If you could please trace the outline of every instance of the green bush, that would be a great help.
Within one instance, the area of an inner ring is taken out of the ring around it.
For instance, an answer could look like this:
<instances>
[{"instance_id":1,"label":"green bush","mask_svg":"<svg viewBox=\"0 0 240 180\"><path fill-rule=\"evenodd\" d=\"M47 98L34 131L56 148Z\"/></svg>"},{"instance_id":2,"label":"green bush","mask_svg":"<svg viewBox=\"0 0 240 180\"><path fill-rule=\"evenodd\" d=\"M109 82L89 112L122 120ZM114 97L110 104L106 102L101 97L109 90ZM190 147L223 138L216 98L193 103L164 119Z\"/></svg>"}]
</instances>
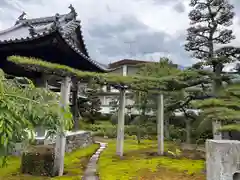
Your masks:
<instances>
[{"instance_id":1,"label":"green bush","mask_svg":"<svg viewBox=\"0 0 240 180\"><path fill-rule=\"evenodd\" d=\"M114 113L111 117L111 123L114 125L116 125L118 120L118 116L116 112L115 115ZM125 114L125 125L129 125L131 121L131 117L129 115Z\"/></svg>"},{"instance_id":2,"label":"green bush","mask_svg":"<svg viewBox=\"0 0 240 180\"><path fill-rule=\"evenodd\" d=\"M104 121L106 122L98 122L98 124L89 124L81 123L81 129L89 130L90 131L94 132L94 135L99 136L106 136L109 138L116 138L117 136L117 127L116 125L112 125L110 122ZM150 136L156 136L156 127L149 124L150 125L139 126L139 127L135 125L125 125L124 131L127 138L129 136L133 136L137 135L137 128L140 128L140 132L142 137L146 137L150 138Z\"/></svg>"},{"instance_id":3,"label":"green bush","mask_svg":"<svg viewBox=\"0 0 240 180\"><path fill-rule=\"evenodd\" d=\"M168 139L173 141L177 140L181 140L179 141L184 142L186 140L186 136L185 129L179 127L173 126L175 125L170 125L169 128L170 139Z\"/></svg>"}]
</instances>

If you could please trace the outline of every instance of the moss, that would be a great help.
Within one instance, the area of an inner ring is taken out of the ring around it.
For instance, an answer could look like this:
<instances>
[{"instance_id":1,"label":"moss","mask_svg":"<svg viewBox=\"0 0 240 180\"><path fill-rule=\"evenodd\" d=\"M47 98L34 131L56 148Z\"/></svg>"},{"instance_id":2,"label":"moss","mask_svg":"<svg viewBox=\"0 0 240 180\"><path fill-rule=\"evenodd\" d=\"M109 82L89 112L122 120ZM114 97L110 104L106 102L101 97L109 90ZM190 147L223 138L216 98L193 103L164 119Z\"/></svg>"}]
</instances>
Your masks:
<instances>
[{"instance_id":1,"label":"moss","mask_svg":"<svg viewBox=\"0 0 240 180\"><path fill-rule=\"evenodd\" d=\"M188 174L199 174L202 170L204 166L204 161L200 160L179 159L175 159L167 157L161 157L155 156L149 157L149 153L145 152L156 152L157 148L157 142L150 140L144 140L139 146L135 141L131 140L126 140L124 144L124 150L125 154L123 158L121 159L115 155L116 143L114 142L110 142L107 148L100 157L99 164L99 171L100 179L115 180L119 179L123 180L127 180L136 177L141 177L144 170L148 170L151 173L158 172L159 168L164 168L168 169L173 173L178 172ZM174 147L170 143L167 143L165 149L166 150Z\"/></svg>"},{"instance_id":2,"label":"moss","mask_svg":"<svg viewBox=\"0 0 240 180\"><path fill-rule=\"evenodd\" d=\"M20 158L15 157L11 157L8 162L8 166L4 168L0 168L0 180L81 180L86 163L87 164L88 160L93 153L97 150L99 146L96 144L94 144L90 146L85 148L79 149L73 152L69 153L66 154L64 161L65 166L64 171L66 172L64 176L60 177L56 177L52 178L48 177L39 177L28 175L24 175L19 173L19 169L21 162Z\"/></svg>"},{"instance_id":3,"label":"moss","mask_svg":"<svg viewBox=\"0 0 240 180\"><path fill-rule=\"evenodd\" d=\"M89 80L95 80L98 84L102 84L126 86L131 89L139 90L144 91L148 91L150 90L158 94L160 89L164 91L173 91L182 89L190 86L194 86L206 82L210 82L202 75L210 75L209 72L202 71L184 71L177 74L173 76L168 76L160 78L149 77L137 76L126 76L128 77L113 75L114 74L98 73L81 71L62 65L54 63L50 63L39 59L25 57L15 56L10 56L7 60L30 71L40 72L48 74L53 74L61 77L68 76L75 78L81 81L82 79Z\"/></svg>"}]
</instances>

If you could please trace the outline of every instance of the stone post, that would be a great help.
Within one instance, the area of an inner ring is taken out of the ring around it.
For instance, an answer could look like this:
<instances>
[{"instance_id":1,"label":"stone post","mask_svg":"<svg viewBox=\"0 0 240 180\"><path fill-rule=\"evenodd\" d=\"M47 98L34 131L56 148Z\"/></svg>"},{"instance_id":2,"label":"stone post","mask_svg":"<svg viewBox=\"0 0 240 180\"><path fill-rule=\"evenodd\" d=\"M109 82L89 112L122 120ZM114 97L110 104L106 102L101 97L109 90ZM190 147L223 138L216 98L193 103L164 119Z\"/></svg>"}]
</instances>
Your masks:
<instances>
[{"instance_id":1,"label":"stone post","mask_svg":"<svg viewBox=\"0 0 240 180\"><path fill-rule=\"evenodd\" d=\"M206 162L207 180L238 180L239 178L240 166L240 141L232 140L207 140L206 143Z\"/></svg>"},{"instance_id":2,"label":"stone post","mask_svg":"<svg viewBox=\"0 0 240 180\"><path fill-rule=\"evenodd\" d=\"M117 134L117 141L116 154L120 156L121 158L123 155L124 138L124 124L125 118L124 120L125 116L125 95L126 97L125 93L126 93L124 89L121 89L120 92L119 109L118 113L118 117Z\"/></svg>"},{"instance_id":3,"label":"stone post","mask_svg":"<svg viewBox=\"0 0 240 180\"><path fill-rule=\"evenodd\" d=\"M158 153L159 155L163 155L164 153L164 109L163 94L159 94L157 97L157 130L158 146Z\"/></svg>"},{"instance_id":4,"label":"stone post","mask_svg":"<svg viewBox=\"0 0 240 180\"><path fill-rule=\"evenodd\" d=\"M57 133L56 140L55 151L54 170L54 174L55 176L57 172L59 176L63 176L64 167L64 163L65 149L66 141L65 130L62 122L61 123L62 125ZM60 101L60 106L61 108L65 108L69 103L69 100L71 80L69 77L65 77L62 82L61 86ZM63 117L60 117L62 121L64 121ZM61 113L60 116L62 116Z\"/></svg>"}]
</instances>

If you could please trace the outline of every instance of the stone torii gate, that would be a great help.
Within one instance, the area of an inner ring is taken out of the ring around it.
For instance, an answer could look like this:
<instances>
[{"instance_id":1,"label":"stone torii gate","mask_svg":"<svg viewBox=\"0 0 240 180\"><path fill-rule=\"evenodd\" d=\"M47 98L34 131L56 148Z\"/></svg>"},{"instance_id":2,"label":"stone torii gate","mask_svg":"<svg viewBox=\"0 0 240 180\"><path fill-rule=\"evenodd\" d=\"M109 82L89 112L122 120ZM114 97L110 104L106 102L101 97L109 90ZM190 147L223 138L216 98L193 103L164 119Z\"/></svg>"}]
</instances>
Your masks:
<instances>
[{"instance_id":1,"label":"stone torii gate","mask_svg":"<svg viewBox=\"0 0 240 180\"><path fill-rule=\"evenodd\" d=\"M124 139L125 111L126 101L125 103L126 97L126 88L118 88L120 92L118 118L117 135L117 139L116 154L121 157L123 156L124 143ZM158 95L157 93L157 127L158 149L158 154L163 156L164 152L164 113L163 94L159 93ZM59 176L63 174L64 166L64 159L66 138L64 132L63 126L62 126L56 137L55 156L55 172L58 172ZM67 76L66 76L62 78L62 79L60 91L60 106L61 108L65 108L68 106L70 97L71 84L74 85L71 80L71 77ZM46 81L42 82L42 87L47 85ZM46 78L45 74L44 77Z\"/></svg>"},{"instance_id":2,"label":"stone torii gate","mask_svg":"<svg viewBox=\"0 0 240 180\"><path fill-rule=\"evenodd\" d=\"M125 115L125 109L126 89L122 88L121 87L120 92L118 116L117 135L117 139L116 154L121 157L123 156L124 142L124 133ZM158 153L159 155L163 155L164 153L164 107L163 94L158 94L157 97L157 130L158 148Z\"/></svg>"}]
</instances>

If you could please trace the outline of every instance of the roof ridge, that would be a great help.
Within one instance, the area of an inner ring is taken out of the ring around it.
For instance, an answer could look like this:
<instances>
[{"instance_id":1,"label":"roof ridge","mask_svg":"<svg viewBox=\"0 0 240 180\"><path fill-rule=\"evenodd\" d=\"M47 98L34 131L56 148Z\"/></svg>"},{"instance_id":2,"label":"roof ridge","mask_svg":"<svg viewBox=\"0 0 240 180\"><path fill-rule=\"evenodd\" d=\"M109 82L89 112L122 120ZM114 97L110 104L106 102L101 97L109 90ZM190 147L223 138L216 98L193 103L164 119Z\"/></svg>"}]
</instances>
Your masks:
<instances>
[{"instance_id":1,"label":"roof ridge","mask_svg":"<svg viewBox=\"0 0 240 180\"><path fill-rule=\"evenodd\" d=\"M4 34L9 32L10 31L14 30L21 27L22 26L24 25L21 23L20 23L16 25L6 29L2 30L0 30L0 34Z\"/></svg>"},{"instance_id":2,"label":"roof ridge","mask_svg":"<svg viewBox=\"0 0 240 180\"><path fill-rule=\"evenodd\" d=\"M34 24L37 23L54 22L56 19L57 16L60 20L61 19L64 17L64 20L68 19L69 20L73 20L75 19L76 21L77 14L74 7L73 8L72 4L68 7L70 10L70 12L66 14L61 14L57 13L53 16L42 17L38 18L32 18L28 19L24 17L27 14L24 12L19 16L17 22L16 20L16 24L21 23L30 23Z\"/></svg>"},{"instance_id":3,"label":"roof ridge","mask_svg":"<svg viewBox=\"0 0 240 180\"><path fill-rule=\"evenodd\" d=\"M36 18L32 18L20 20L17 21L17 23L29 23L33 24L37 23L41 23L54 22L56 18L56 15L52 16L49 16ZM58 16L61 18L65 16L69 14L63 14Z\"/></svg>"}]
</instances>

